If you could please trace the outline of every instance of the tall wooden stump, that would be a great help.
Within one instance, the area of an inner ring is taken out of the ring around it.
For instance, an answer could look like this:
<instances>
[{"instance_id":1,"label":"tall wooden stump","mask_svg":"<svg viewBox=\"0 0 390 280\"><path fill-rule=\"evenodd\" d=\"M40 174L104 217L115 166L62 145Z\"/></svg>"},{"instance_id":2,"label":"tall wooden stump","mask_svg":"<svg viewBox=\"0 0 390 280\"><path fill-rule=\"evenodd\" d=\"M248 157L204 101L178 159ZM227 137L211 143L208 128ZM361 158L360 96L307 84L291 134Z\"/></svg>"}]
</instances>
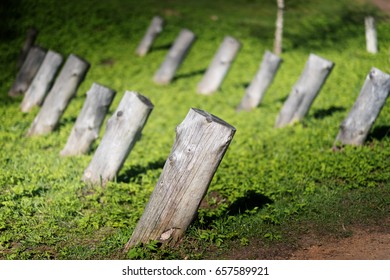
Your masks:
<instances>
[{"instance_id":1,"label":"tall wooden stump","mask_svg":"<svg viewBox=\"0 0 390 280\"><path fill-rule=\"evenodd\" d=\"M164 19L158 16L155 16L152 20L151 24L148 28L146 33L136 50L136 53L140 56L145 56L148 52L153 43L153 42L158 35L162 32L163 29Z\"/></svg>"},{"instance_id":2,"label":"tall wooden stump","mask_svg":"<svg viewBox=\"0 0 390 280\"><path fill-rule=\"evenodd\" d=\"M35 106L39 106L42 104L45 97L51 86L57 72L63 61L63 56L53 51L49 50L46 55L38 71L29 87L26 92L23 100L21 104L21 112L28 112Z\"/></svg>"},{"instance_id":3,"label":"tall wooden stump","mask_svg":"<svg viewBox=\"0 0 390 280\"><path fill-rule=\"evenodd\" d=\"M24 94L30 85L40 66L44 59L46 52L44 49L38 46L34 46L29 49L27 56L22 65L17 75L14 83L8 93L8 95L14 97L19 96Z\"/></svg>"},{"instance_id":4,"label":"tall wooden stump","mask_svg":"<svg viewBox=\"0 0 390 280\"><path fill-rule=\"evenodd\" d=\"M29 136L47 134L54 130L70 101L76 94L78 88L85 76L90 66L89 63L75 55L71 54L67 59L60 73L45 100L38 114L34 120L27 134Z\"/></svg>"},{"instance_id":5,"label":"tall wooden stump","mask_svg":"<svg viewBox=\"0 0 390 280\"><path fill-rule=\"evenodd\" d=\"M377 34L375 25L375 21L374 17L370 16L365 18L365 28L366 44L366 48L369 53L371 53L375 54L378 52L377 41Z\"/></svg>"},{"instance_id":6,"label":"tall wooden stump","mask_svg":"<svg viewBox=\"0 0 390 280\"><path fill-rule=\"evenodd\" d=\"M30 49L34 44L37 36L38 35L38 31L34 28L30 28L27 32L25 41L21 50L19 56L17 63L17 69L21 69L20 68L23 64Z\"/></svg>"},{"instance_id":7,"label":"tall wooden stump","mask_svg":"<svg viewBox=\"0 0 390 280\"><path fill-rule=\"evenodd\" d=\"M241 46L239 41L232 37L226 36L224 39L200 83L199 82L197 90L199 94L209 95L218 90L224 79Z\"/></svg>"},{"instance_id":8,"label":"tall wooden stump","mask_svg":"<svg viewBox=\"0 0 390 280\"><path fill-rule=\"evenodd\" d=\"M153 108L153 105L149 99L135 92L126 91L117 109L108 121L105 133L102 140L93 157L89 165L84 172L83 181L90 184L98 185L100 184L104 186L107 182L114 179L140 136L142 131Z\"/></svg>"},{"instance_id":9,"label":"tall wooden stump","mask_svg":"<svg viewBox=\"0 0 390 280\"><path fill-rule=\"evenodd\" d=\"M235 128L224 121L206 112L196 109L191 109L184 120L176 129L176 138L171 152L164 166L163 170L141 218L125 248L125 252L139 243L146 243L152 240L159 240L173 245L184 233L196 214L200 203L205 194L212 179L235 133Z\"/></svg>"},{"instance_id":10,"label":"tall wooden stump","mask_svg":"<svg viewBox=\"0 0 390 280\"><path fill-rule=\"evenodd\" d=\"M283 106L276 121L275 127L282 127L293 123L302 120L309 110L313 102L334 66L334 63L311 53L305 66L304 70L296 84L294 86L291 92Z\"/></svg>"},{"instance_id":11,"label":"tall wooden stump","mask_svg":"<svg viewBox=\"0 0 390 280\"><path fill-rule=\"evenodd\" d=\"M98 84L94 83L89 91L87 92L87 96L82 109L77 119L64 148L61 152L61 156L67 156L78 155L87 153L91 145L97 138L102 124L109 108L116 93L115 91L111 89Z\"/></svg>"},{"instance_id":12,"label":"tall wooden stump","mask_svg":"<svg viewBox=\"0 0 390 280\"><path fill-rule=\"evenodd\" d=\"M268 88L271 84L273 80L282 61L282 59L276 55L268 51L266 51L264 55L259 69L255 76L250 85L246 90L245 94L240 104L237 108L237 111L245 110L249 111L258 106L261 102Z\"/></svg>"},{"instance_id":13,"label":"tall wooden stump","mask_svg":"<svg viewBox=\"0 0 390 280\"><path fill-rule=\"evenodd\" d=\"M174 77L174 75L186 56L196 38L193 32L187 29L182 29L180 33L176 39L173 45L165 58L164 62L162 64L159 69L155 74L154 78L154 82L160 84L169 84Z\"/></svg>"},{"instance_id":14,"label":"tall wooden stump","mask_svg":"<svg viewBox=\"0 0 390 280\"><path fill-rule=\"evenodd\" d=\"M336 138L336 143L341 142L342 144L357 145L362 145L366 139L371 128L385 103L390 91L390 75L381 71L378 69L373 67L368 75L357 99L354 105L348 115L341 124L339 132Z\"/></svg>"}]
</instances>

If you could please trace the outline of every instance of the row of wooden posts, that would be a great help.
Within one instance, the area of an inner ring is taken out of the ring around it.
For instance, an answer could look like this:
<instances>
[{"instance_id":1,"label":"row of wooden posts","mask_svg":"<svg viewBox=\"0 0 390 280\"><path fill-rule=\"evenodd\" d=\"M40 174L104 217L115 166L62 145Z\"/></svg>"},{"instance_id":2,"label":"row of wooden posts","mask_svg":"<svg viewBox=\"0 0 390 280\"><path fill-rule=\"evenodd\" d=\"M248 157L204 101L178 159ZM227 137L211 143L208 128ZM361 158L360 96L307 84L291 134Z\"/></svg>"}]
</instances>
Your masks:
<instances>
[{"instance_id":1,"label":"row of wooden posts","mask_svg":"<svg viewBox=\"0 0 390 280\"><path fill-rule=\"evenodd\" d=\"M195 216L200 203L235 133L236 129L225 121L205 111L192 108L176 130L177 136L159 179L142 216L125 248L125 252L138 243L158 240L171 244L176 242L183 234ZM8 95L25 94L21 105L22 112L29 112L33 106L42 105L41 109L27 132L28 136L47 134L54 130L69 103L74 96L90 67L88 62L72 54L68 57L60 72L56 77L64 58L54 51L47 51L35 45L32 39L27 37L26 42L30 47ZM83 173L82 180L88 184L104 185L115 178L139 137L153 109L153 104L148 98L136 92L126 91L113 115L108 119L105 133L88 166ZM342 123L336 140L344 144L362 145L368 133L384 104L390 90L390 76L376 68L372 68L350 113ZM98 135L102 124L115 95L115 91L93 82L61 155L66 156L86 153ZM311 54L299 79L293 88L276 121L275 127L282 127L303 119L334 66L333 62ZM229 35L224 40L206 73L198 87L200 93L209 94L218 89L238 51L240 43ZM258 72L245 94L237 110L248 110L258 106L266 90L273 80L281 62L280 58L267 51L264 56ZM195 37L191 31L184 29L180 33L153 79L160 83L169 83L189 49ZM156 16L136 51L140 55L146 55L155 37L162 29L162 19Z\"/></svg>"}]
</instances>

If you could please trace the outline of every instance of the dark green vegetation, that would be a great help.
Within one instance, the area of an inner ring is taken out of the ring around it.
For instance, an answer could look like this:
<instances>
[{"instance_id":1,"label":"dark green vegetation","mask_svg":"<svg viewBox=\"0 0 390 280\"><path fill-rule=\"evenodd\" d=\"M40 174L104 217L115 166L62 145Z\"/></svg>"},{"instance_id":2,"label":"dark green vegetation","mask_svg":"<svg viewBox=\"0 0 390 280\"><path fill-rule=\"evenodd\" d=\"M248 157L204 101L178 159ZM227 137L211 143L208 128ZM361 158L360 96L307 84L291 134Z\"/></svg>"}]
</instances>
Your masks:
<instances>
[{"instance_id":1,"label":"dark green vegetation","mask_svg":"<svg viewBox=\"0 0 390 280\"><path fill-rule=\"evenodd\" d=\"M260 240L265 247L282 242L289 244L310 231L341 236L348 234L348 226L380 223L390 213L390 103L386 104L363 147L346 147L337 151L332 150L338 127L353 104L370 69L374 66L389 74L390 19L372 7L345 0L286 1L283 63L261 106L252 112L235 113L235 108L243 96L245 87L253 78L265 50L272 49L277 2L270 0L222 1L186 0L181 1L137 0L89 1L85 0L47 1L8 1L1 8L0 49L0 259L107 259L130 258L223 258L231 246L247 246ZM183 241L175 249L161 248L153 243L144 248L137 248L123 256L122 249L129 238L158 179L175 137L175 126L183 120L190 107L203 109L221 118L236 127L237 132L213 180L197 217ZM143 133L115 182L109 183L105 189L87 187L80 179L93 154L69 158L59 156L85 98L85 93L94 81L115 89L118 93L111 107L110 115L118 104L125 90L136 90L149 97L155 106ZM19 107L21 99L8 99L7 92L16 76L15 64L27 30L31 25L39 29L38 44L64 54L74 53L88 60L92 66L76 97L71 103L55 132L45 137L26 138L24 135L38 110L28 114L21 113ZM303 122L285 129L273 129L274 121L284 101L301 72L310 51L335 62L336 66ZM225 34L233 36L242 42L243 46L220 91L209 97L195 94L196 87ZM172 84L167 86L156 86L152 81L153 75L163 60L170 45L182 27L190 28L198 38ZM152 18L156 14L163 16L167 22L165 30L156 41L150 54L143 58L136 57L134 52ZM380 53L372 56L366 52L363 19L367 13L376 14Z\"/></svg>"}]
</instances>

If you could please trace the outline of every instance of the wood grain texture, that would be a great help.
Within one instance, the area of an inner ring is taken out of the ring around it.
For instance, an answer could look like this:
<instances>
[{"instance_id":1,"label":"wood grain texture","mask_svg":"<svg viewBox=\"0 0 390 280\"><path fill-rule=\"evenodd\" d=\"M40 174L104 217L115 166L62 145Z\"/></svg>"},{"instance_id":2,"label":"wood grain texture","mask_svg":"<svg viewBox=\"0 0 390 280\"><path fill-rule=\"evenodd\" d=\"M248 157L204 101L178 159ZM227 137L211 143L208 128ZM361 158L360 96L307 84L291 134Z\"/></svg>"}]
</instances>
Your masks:
<instances>
[{"instance_id":1,"label":"wood grain texture","mask_svg":"<svg viewBox=\"0 0 390 280\"><path fill-rule=\"evenodd\" d=\"M70 156L84 154L88 152L91 145L98 137L100 129L109 108L116 93L113 89L94 83L87 93L87 96L82 109L68 138L66 145L60 154L63 156Z\"/></svg>"},{"instance_id":2,"label":"wood grain texture","mask_svg":"<svg viewBox=\"0 0 390 280\"><path fill-rule=\"evenodd\" d=\"M335 143L340 142L343 144L356 145L363 145L371 128L379 115L385 103L390 91L390 75L378 69L373 67L367 76L364 84L356 101L348 115L341 124Z\"/></svg>"},{"instance_id":3,"label":"wood grain texture","mask_svg":"<svg viewBox=\"0 0 390 280\"><path fill-rule=\"evenodd\" d=\"M195 216L201 201L235 133L236 129L224 121L204 111L191 108L185 119L176 129L176 139L173 145L172 150L164 166L163 170L141 218L136 227L129 241L125 247L125 251L139 243L146 243L152 240L158 240L172 245L180 239Z\"/></svg>"},{"instance_id":4,"label":"wood grain texture","mask_svg":"<svg viewBox=\"0 0 390 280\"><path fill-rule=\"evenodd\" d=\"M101 142L96 151L89 165L84 172L83 181L89 184L100 185L104 185L109 181L114 179L137 141L140 137L141 133L154 106L149 99L139 93L126 91L113 115L109 118L105 132Z\"/></svg>"}]
</instances>

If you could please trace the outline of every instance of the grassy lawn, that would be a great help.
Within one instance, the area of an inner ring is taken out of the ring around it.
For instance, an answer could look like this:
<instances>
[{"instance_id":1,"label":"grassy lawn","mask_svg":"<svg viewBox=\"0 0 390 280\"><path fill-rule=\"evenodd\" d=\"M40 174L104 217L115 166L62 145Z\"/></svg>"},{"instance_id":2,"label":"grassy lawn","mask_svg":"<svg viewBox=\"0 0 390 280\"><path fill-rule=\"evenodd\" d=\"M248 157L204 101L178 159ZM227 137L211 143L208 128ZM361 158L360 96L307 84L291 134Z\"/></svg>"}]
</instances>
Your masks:
<instances>
[{"instance_id":1,"label":"grassy lawn","mask_svg":"<svg viewBox=\"0 0 390 280\"><path fill-rule=\"evenodd\" d=\"M235 109L258 68L265 50L272 50L276 12L276 0L214 1L196 0L123 0L101 1L96 0L38 1L8 0L1 7L0 50L0 259L181 259L226 258L232 247L245 248L255 244L272 248L282 243L294 247L297 239L311 231L323 235L346 236L350 225L367 226L380 223L390 214L390 103L385 104L363 147L345 147L335 152L332 148L340 124L354 103L372 66L390 74L390 17L362 1L344 0L296 0L286 1L283 62L261 105L253 111L236 113ZM165 248L154 242L131 250L127 255L122 253L158 179L175 138L175 128L184 118L191 107L202 109L219 117L235 127L237 131L229 148L213 179L196 218L176 248ZM67 158L59 156L85 99L85 94L95 81L118 91L108 114L113 114L125 90L137 91L150 98L155 106L140 138L114 182L110 182L105 188L88 186L81 182L81 177L99 143L100 137L87 155ZM39 109L26 114L20 111L21 98L11 99L6 94L17 76L16 63L27 29L33 25L39 30L37 44L67 56L73 53L91 62L91 68L61 120L58 128L50 135L30 138L24 136ZM334 62L335 67L304 120L298 124L280 129L274 129L275 120L292 87L299 77L311 52ZM242 47L220 90L210 97L197 94L196 87L225 35L233 36L242 43ZM197 39L171 85L160 86L153 83L152 78L181 28L188 28L197 35ZM160 15L167 21L164 30L155 42L150 53L142 58L135 56L135 50L154 15ZM376 15L380 52L374 56L365 51L364 18L367 14Z\"/></svg>"}]
</instances>

